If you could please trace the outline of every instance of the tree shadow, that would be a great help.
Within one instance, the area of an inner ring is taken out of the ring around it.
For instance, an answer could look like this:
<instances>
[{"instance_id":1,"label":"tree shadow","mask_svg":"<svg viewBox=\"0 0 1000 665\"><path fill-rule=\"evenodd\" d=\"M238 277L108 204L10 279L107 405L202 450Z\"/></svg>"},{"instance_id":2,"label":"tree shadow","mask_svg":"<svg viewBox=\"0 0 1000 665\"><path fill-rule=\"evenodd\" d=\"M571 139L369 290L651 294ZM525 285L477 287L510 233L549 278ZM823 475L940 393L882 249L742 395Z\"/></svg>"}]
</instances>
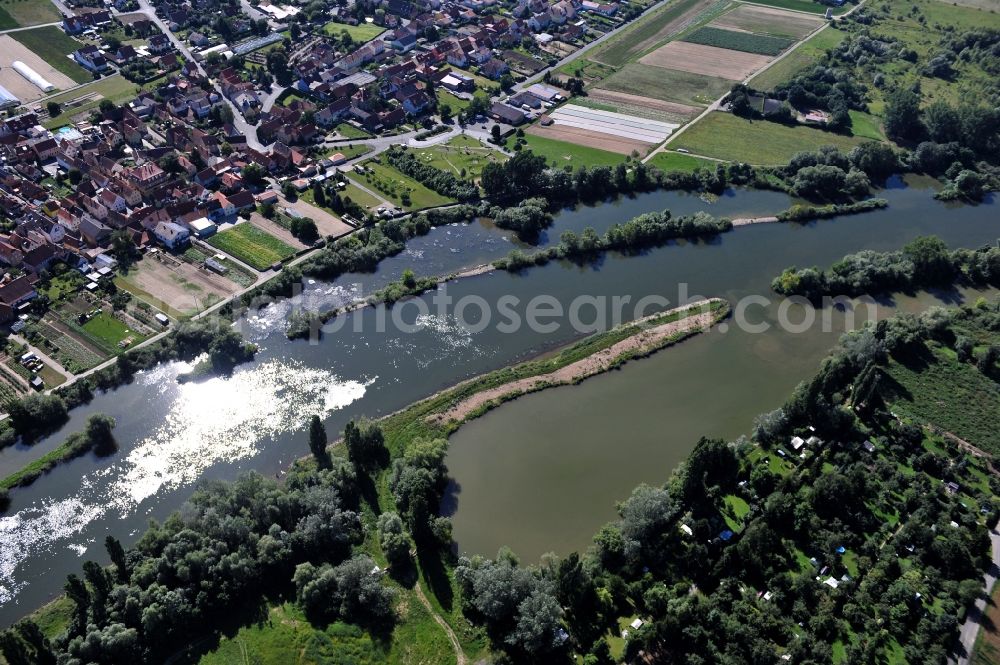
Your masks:
<instances>
[{"instance_id":1,"label":"tree shadow","mask_svg":"<svg viewBox=\"0 0 1000 665\"><path fill-rule=\"evenodd\" d=\"M417 557L420 568L423 572L429 588L443 608L448 612L452 611L454 600L454 591L451 584L451 580L448 575L442 551L434 545L417 543Z\"/></svg>"}]
</instances>

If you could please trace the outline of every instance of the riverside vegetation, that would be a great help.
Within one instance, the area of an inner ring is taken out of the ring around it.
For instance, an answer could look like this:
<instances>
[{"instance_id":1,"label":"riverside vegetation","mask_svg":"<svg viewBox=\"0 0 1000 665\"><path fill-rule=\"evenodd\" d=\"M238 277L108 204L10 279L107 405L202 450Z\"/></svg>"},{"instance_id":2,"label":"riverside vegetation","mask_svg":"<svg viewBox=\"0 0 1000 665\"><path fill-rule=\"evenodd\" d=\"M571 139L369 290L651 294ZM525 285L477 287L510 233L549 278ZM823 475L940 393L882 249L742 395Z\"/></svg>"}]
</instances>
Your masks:
<instances>
[{"instance_id":1,"label":"riverside vegetation","mask_svg":"<svg viewBox=\"0 0 1000 665\"><path fill-rule=\"evenodd\" d=\"M599 351L627 332L613 331L583 341L555 356L504 369L458 386L375 423L349 424L341 444L326 451L324 432L310 432L313 457L295 464L282 484L251 474L233 483L215 483L195 494L186 510L152 527L129 552L109 538L109 570L90 562L67 582L69 625L60 635L45 635L30 618L4 633L0 643L8 662L115 662L162 659L186 643L188 658L225 651L231 642L215 630L238 630L250 657L290 657L300 649L332 659L339 649L362 649L368 658L399 662L401 647L427 653L430 625L421 639L406 629L419 595L428 593L464 655L520 662L569 662L573 653L589 664L646 658L691 662L778 663L784 654L797 663L875 662L886 657L909 663L942 663L968 605L981 590L981 571L989 561L987 528L996 519L1000 486L988 457L977 457L918 417L893 417L902 392L886 378L897 375L910 391L914 385L895 365L922 376L927 353L949 357L964 336L973 339L973 356L998 340L1000 304L983 302L974 307L897 317L847 335L815 376L798 387L783 408L758 418L752 435L731 443L704 439L664 486L640 486L619 506L620 519L600 530L589 551L527 567L506 549L495 558L454 558L450 549L450 522L436 515L446 487L446 435L460 424L432 417L482 390L548 371ZM295 642L281 643L285 622L239 630L275 611L302 617ZM950 388L946 382L922 387L938 403ZM643 620L622 642L618 633L638 616ZM997 355L982 375L995 383ZM456 657L438 650L438 661Z\"/></svg>"}]
</instances>

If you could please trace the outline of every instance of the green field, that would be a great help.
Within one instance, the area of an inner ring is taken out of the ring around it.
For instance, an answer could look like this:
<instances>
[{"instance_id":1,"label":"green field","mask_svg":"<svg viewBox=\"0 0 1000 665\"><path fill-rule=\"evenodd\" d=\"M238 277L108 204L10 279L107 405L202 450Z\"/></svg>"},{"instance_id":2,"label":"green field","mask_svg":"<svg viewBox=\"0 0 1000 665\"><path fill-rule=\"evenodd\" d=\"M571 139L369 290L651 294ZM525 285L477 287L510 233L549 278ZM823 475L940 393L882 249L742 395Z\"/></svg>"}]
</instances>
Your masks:
<instances>
[{"instance_id":1,"label":"green field","mask_svg":"<svg viewBox=\"0 0 1000 665\"><path fill-rule=\"evenodd\" d=\"M65 34L60 28L53 26L45 26L33 29L9 33L11 37L23 44L58 71L64 74L77 83L84 83L93 79L92 75L88 71L66 56L81 48L82 44Z\"/></svg>"},{"instance_id":2,"label":"green field","mask_svg":"<svg viewBox=\"0 0 1000 665\"><path fill-rule=\"evenodd\" d=\"M889 374L898 385L892 405L894 412L910 417L920 423L931 423L993 454L1000 454L1000 385L985 376L973 365L957 361L951 349L933 348L916 368L896 362L889 363ZM947 400L939 399L943 393L949 395Z\"/></svg>"},{"instance_id":3,"label":"green field","mask_svg":"<svg viewBox=\"0 0 1000 665\"><path fill-rule=\"evenodd\" d=\"M778 165L787 163L795 154L804 151L815 150L826 145L832 145L846 151L865 140L858 137L841 135L802 125L788 126L766 121L749 121L721 111L710 114L689 128L669 145L673 149L684 148L697 155L760 165Z\"/></svg>"},{"instance_id":4,"label":"green field","mask_svg":"<svg viewBox=\"0 0 1000 665\"><path fill-rule=\"evenodd\" d=\"M329 35L339 37L345 30L355 42L367 42L373 39L382 33L385 29L377 25L369 23L362 23L356 26L334 22L329 22L324 26L323 31Z\"/></svg>"},{"instance_id":5,"label":"green field","mask_svg":"<svg viewBox=\"0 0 1000 665\"><path fill-rule=\"evenodd\" d=\"M881 127L880 119L870 114L859 111L852 111L849 114L852 124L851 128L854 136L864 138L881 141L886 139Z\"/></svg>"},{"instance_id":6,"label":"green field","mask_svg":"<svg viewBox=\"0 0 1000 665\"><path fill-rule=\"evenodd\" d=\"M364 174L353 172L348 173L348 177L368 188L378 193L398 206L408 210L416 210L449 204L455 201L431 190L415 180L403 174L390 166L369 160L362 165L368 172ZM403 194L408 194L410 200L409 204L404 204Z\"/></svg>"},{"instance_id":7,"label":"green field","mask_svg":"<svg viewBox=\"0 0 1000 665\"><path fill-rule=\"evenodd\" d=\"M634 60L666 39L665 29L667 25L700 4L702 0L679 0L640 19L591 53L588 57L597 62L616 67L620 67Z\"/></svg>"},{"instance_id":8,"label":"green field","mask_svg":"<svg viewBox=\"0 0 1000 665\"><path fill-rule=\"evenodd\" d=\"M753 0L755 4L758 4L781 8L808 12L820 14L825 14L828 7L821 3L808 0ZM839 15L844 13L852 8L852 4L846 4L840 7L829 7L833 12L834 15Z\"/></svg>"},{"instance_id":9,"label":"green field","mask_svg":"<svg viewBox=\"0 0 1000 665\"><path fill-rule=\"evenodd\" d=\"M527 143L527 148L537 155L544 157L551 166L559 168L570 166L574 168L581 166L614 166L622 162L625 157L620 154L539 136L528 133L524 138ZM508 149L513 146L514 140L509 140Z\"/></svg>"},{"instance_id":10,"label":"green field","mask_svg":"<svg viewBox=\"0 0 1000 665\"><path fill-rule=\"evenodd\" d=\"M601 88L668 101L697 106L707 106L731 89L733 81L636 63L631 63L618 72L601 83Z\"/></svg>"},{"instance_id":11,"label":"green field","mask_svg":"<svg viewBox=\"0 0 1000 665\"><path fill-rule=\"evenodd\" d=\"M54 118L48 119L44 124L47 128L52 129L65 125L75 116L89 112L98 107L102 99L108 99L119 104L134 98L138 89L136 85L119 75L112 75L65 93L60 94L47 99L59 103L63 108L62 114ZM87 98L77 105L73 102Z\"/></svg>"},{"instance_id":12,"label":"green field","mask_svg":"<svg viewBox=\"0 0 1000 665\"><path fill-rule=\"evenodd\" d=\"M223 637L215 648L201 658L200 665L229 665L233 663L255 663L259 665L282 665L294 663L349 663L353 665L455 662L455 656L447 637L427 610L414 599L408 599L404 618L386 641L373 639L371 633L355 626L339 622L323 627L315 627L306 618L299 607L290 603L271 608L267 621L243 627L233 637Z\"/></svg>"},{"instance_id":13,"label":"green field","mask_svg":"<svg viewBox=\"0 0 1000 665\"><path fill-rule=\"evenodd\" d=\"M774 36L758 35L752 33L735 31L705 26L684 37L682 41L697 44L729 49L749 53L776 56L793 44L793 40Z\"/></svg>"},{"instance_id":14,"label":"green field","mask_svg":"<svg viewBox=\"0 0 1000 665\"><path fill-rule=\"evenodd\" d=\"M133 342L141 340L142 336L128 328L123 322L105 311L89 320L81 326L88 334L92 338L99 341L101 345L112 352L120 352L119 342L131 337Z\"/></svg>"},{"instance_id":15,"label":"green field","mask_svg":"<svg viewBox=\"0 0 1000 665\"><path fill-rule=\"evenodd\" d=\"M782 59L774 64L751 80L749 85L760 90L771 90L779 84L789 80L802 71L813 66L823 58L826 52L840 44L846 38L846 33L840 30L828 28L819 32L809 39L802 43Z\"/></svg>"},{"instance_id":16,"label":"green field","mask_svg":"<svg viewBox=\"0 0 1000 665\"><path fill-rule=\"evenodd\" d=\"M272 264L285 259L295 253L294 249L277 238L254 226L249 223L240 223L232 228L210 237L206 242L241 261L260 271L270 268Z\"/></svg>"},{"instance_id":17,"label":"green field","mask_svg":"<svg viewBox=\"0 0 1000 665\"><path fill-rule=\"evenodd\" d=\"M465 135L458 135L446 143L423 149L413 149L414 154L423 162L435 168L450 172L457 176L463 177L463 170L465 176L478 179L487 163L506 161L507 157L494 149L487 147L477 140Z\"/></svg>"},{"instance_id":18,"label":"green field","mask_svg":"<svg viewBox=\"0 0 1000 665\"><path fill-rule=\"evenodd\" d=\"M371 135L362 129L345 122L337 125L334 129L335 132L346 138L369 138Z\"/></svg>"},{"instance_id":19,"label":"green field","mask_svg":"<svg viewBox=\"0 0 1000 665\"><path fill-rule=\"evenodd\" d=\"M709 168L714 169L718 162L693 156L671 151L666 151L655 154L648 163L649 164L658 168L665 172L675 171L692 172L699 168Z\"/></svg>"},{"instance_id":20,"label":"green field","mask_svg":"<svg viewBox=\"0 0 1000 665\"><path fill-rule=\"evenodd\" d=\"M49 0L0 0L0 30L6 30L19 27L24 27L55 22L61 20L61 15Z\"/></svg>"}]
</instances>

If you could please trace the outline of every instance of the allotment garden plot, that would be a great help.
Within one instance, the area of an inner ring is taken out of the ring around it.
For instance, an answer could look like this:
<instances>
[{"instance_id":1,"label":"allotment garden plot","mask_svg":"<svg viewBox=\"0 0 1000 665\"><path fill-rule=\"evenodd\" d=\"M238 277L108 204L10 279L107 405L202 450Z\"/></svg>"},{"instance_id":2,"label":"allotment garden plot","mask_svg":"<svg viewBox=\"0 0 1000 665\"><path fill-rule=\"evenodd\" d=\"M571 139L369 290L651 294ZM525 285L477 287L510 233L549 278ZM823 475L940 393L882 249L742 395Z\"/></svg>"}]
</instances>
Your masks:
<instances>
[{"instance_id":1,"label":"allotment garden plot","mask_svg":"<svg viewBox=\"0 0 1000 665\"><path fill-rule=\"evenodd\" d=\"M653 145L660 143L668 137L679 125L675 123L669 123L569 104L551 113L552 125L532 127L529 131L534 134L628 155L634 151L644 152Z\"/></svg>"}]
</instances>

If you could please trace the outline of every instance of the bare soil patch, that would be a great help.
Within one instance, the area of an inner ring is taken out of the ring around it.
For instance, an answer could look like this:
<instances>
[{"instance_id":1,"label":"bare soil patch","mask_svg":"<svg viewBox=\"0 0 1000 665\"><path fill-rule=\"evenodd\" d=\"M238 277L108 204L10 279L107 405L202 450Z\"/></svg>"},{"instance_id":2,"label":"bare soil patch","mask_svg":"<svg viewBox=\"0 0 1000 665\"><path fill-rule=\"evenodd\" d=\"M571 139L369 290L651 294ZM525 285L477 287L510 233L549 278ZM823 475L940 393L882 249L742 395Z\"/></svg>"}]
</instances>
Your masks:
<instances>
[{"instance_id":1,"label":"bare soil patch","mask_svg":"<svg viewBox=\"0 0 1000 665\"><path fill-rule=\"evenodd\" d=\"M679 33L691 25L704 10L711 5L713 0L699 0L682 13L662 24L656 32L646 37L647 31L642 29L642 25L625 32L625 37L641 37L637 42L627 47L627 56L623 61L628 61L645 51L653 48L667 39ZM600 49L591 58L599 62L603 62L601 56L605 49ZM650 23L658 22L655 16L642 20ZM623 64L610 62L606 64ZM665 12L671 11L666 8Z\"/></svg>"},{"instance_id":2,"label":"bare soil patch","mask_svg":"<svg viewBox=\"0 0 1000 665\"><path fill-rule=\"evenodd\" d=\"M668 114L672 116L677 116L688 118L692 117L701 111L699 108L678 103L670 102L632 94L599 88L588 91L587 97L596 101L607 102L612 104L634 106Z\"/></svg>"},{"instance_id":3,"label":"bare soil patch","mask_svg":"<svg viewBox=\"0 0 1000 665\"><path fill-rule=\"evenodd\" d=\"M615 366L617 358L627 353L651 352L660 347L665 340L679 333L704 329L711 325L715 316L713 312L705 311L643 330L632 336L622 340L605 349L546 374L517 380L492 388L478 392L448 409L430 417L441 424L451 421L461 422L478 410L492 402L498 402L545 388L576 383L584 379L606 371ZM707 307L708 301L701 301L672 311ZM662 313L653 316L661 317Z\"/></svg>"},{"instance_id":4,"label":"bare soil patch","mask_svg":"<svg viewBox=\"0 0 1000 665\"><path fill-rule=\"evenodd\" d=\"M755 54L685 42L671 42L641 58L639 62L646 65L738 81L745 79L773 60L772 56Z\"/></svg>"},{"instance_id":5,"label":"bare soil patch","mask_svg":"<svg viewBox=\"0 0 1000 665\"><path fill-rule=\"evenodd\" d=\"M77 84L66 75L56 70L24 45L8 35L0 35L0 84L16 96L23 102L30 102L49 94L44 92L37 87L12 68L12 62L20 61L29 66L58 89L64 90L73 87Z\"/></svg>"},{"instance_id":6,"label":"bare soil patch","mask_svg":"<svg viewBox=\"0 0 1000 665\"><path fill-rule=\"evenodd\" d=\"M546 138L563 141L625 155L631 154L634 149L643 155L652 144L640 141L627 139L590 130L562 125L553 125L546 127L536 125L524 130L528 133Z\"/></svg>"},{"instance_id":7,"label":"bare soil patch","mask_svg":"<svg viewBox=\"0 0 1000 665\"><path fill-rule=\"evenodd\" d=\"M148 295L154 300L151 304L165 311L170 310L187 314L199 311L231 295L239 290L239 286L227 278L171 256L158 253L141 260L126 278L126 282L133 284Z\"/></svg>"},{"instance_id":8,"label":"bare soil patch","mask_svg":"<svg viewBox=\"0 0 1000 665\"><path fill-rule=\"evenodd\" d=\"M281 196L279 199L281 207L292 209L304 216L313 219L321 236L333 236L338 237L350 232L353 228L336 216L305 201L300 198L293 203ZM302 246L296 240L295 246Z\"/></svg>"},{"instance_id":9,"label":"bare soil patch","mask_svg":"<svg viewBox=\"0 0 1000 665\"><path fill-rule=\"evenodd\" d=\"M774 8L750 5L739 5L737 8L722 15L708 24L712 27L779 36L799 39L807 35L825 22L821 16L813 16Z\"/></svg>"}]
</instances>

